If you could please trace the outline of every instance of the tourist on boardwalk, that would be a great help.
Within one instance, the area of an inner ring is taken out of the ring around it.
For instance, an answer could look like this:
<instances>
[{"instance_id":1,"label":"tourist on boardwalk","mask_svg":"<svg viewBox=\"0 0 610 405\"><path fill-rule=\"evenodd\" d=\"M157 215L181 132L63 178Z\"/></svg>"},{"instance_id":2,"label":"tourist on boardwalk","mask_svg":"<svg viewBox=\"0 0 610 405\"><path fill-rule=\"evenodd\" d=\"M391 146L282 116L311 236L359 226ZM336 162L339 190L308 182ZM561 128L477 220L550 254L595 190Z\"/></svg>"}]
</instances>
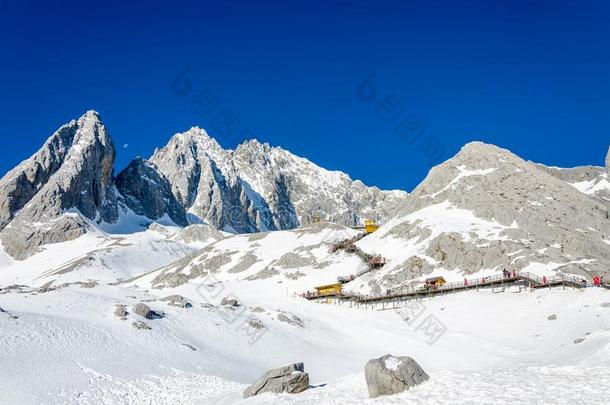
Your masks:
<instances>
[{"instance_id":1,"label":"tourist on boardwalk","mask_svg":"<svg viewBox=\"0 0 610 405\"><path fill-rule=\"evenodd\" d=\"M593 279L593 283L594 287L599 287L601 285L600 281L600 277L598 276L594 276Z\"/></svg>"}]
</instances>

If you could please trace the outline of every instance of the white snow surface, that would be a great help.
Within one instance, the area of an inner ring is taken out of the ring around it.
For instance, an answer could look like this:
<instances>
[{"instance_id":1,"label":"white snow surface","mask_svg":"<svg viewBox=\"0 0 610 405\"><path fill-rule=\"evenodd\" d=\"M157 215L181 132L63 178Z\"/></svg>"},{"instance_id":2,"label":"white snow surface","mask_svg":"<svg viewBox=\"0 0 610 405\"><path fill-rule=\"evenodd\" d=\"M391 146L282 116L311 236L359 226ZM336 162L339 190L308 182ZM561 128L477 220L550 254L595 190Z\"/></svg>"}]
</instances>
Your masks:
<instances>
[{"instance_id":1,"label":"white snow surface","mask_svg":"<svg viewBox=\"0 0 610 405\"><path fill-rule=\"evenodd\" d=\"M345 254L327 255L330 242L355 234L349 230L322 227L314 229L231 236L206 247L231 258L215 273L215 285L206 284L206 278L195 278L175 288L155 289L150 283L157 271L147 272L189 254L197 261L193 248L171 240L173 228L159 227L135 234L122 235L94 232L70 242L47 246L44 251L21 263L0 256L0 287L23 283L28 286L0 291L0 402L10 404L170 404L420 404L605 403L610 384L610 290L589 288L584 291L558 289L529 291L508 288L504 293L485 289L423 300L421 317L405 321L403 310L375 310L309 302L296 294L354 271L359 259ZM367 361L388 354L413 357L431 377L428 382L396 396L369 399L363 370ZM266 394L243 400L242 391L265 371L295 362L304 362L312 387L299 395ZM442 226L428 222L442 213L444 227L459 232L461 220L485 234L497 234L501 228L497 223L476 219L442 202L424 216L420 211L396 221L422 221L420 226ZM383 229L358 243L364 247L384 253L419 248L415 242L400 245L383 235ZM274 261L290 251L311 254L322 267L283 268ZM447 331L431 344L420 322L433 316ZM163 319L147 320L132 313L132 307L140 301L165 314ZM173 294L181 294L192 303L192 308L177 308L160 299ZM231 272L248 252L260 259L247 270ZM271 265L280 273L272 277L252 280L246 278ZM226 296L237 298L242 306L231 309L217 305ZM127 305L126 321L114 315L117 304ZM92 257L68 272L57 271L84 257ZM134 329L133 322L145 322L151 330ZM256 329L248 322L255 318L264 328ZM123 284L115 281L145 275ZM75 283L96 280L97 286ZM39 289L50 281L55 289ZM299 278L287 277L299 271Z\"/></svg>"}]
</instances>

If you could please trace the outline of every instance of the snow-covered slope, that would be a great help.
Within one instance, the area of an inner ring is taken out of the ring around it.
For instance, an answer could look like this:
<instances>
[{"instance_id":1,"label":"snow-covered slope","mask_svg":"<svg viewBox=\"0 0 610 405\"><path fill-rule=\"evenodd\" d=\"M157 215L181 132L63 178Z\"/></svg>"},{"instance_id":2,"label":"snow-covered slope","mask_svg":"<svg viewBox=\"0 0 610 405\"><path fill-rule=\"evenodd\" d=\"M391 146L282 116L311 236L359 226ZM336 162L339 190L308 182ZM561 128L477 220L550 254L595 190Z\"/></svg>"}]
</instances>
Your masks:
<instances>
[{"instance_id":1,"label":"snow-covered slope","mask_svg":"<svg viewBox=\"0 0 610 405\"><path fill-rule=\"evenodd\" d=\"M455 403L544 403L552 391L552 403L604 404L610 375L610 294L602 289L582 291L560 290L497 294L484 290L422 301L427 316L435 315L447 331L431 346L426 335L393 311L378 311L312 303L286 294L275 278L255 281L235 280L222 283L222 289L189 283L173 289L147 291L137 286L68 286L54 290L0 290L0 350L4 364L0 371L0 400L13 404L46 402L50 404L129 403L305 404L370 403L364 380L364 364L370 359L389 353L413 356L432 377L428 382L401 395L377 399L374 403ZM265 370L296 361L304 361L313 387L301 395L265 395L243 400L240 392ZM123 320L113 314L117 304L131 306L144 301L166 317L149 321L131 313ZM180 293L192 302L192 308L175 308L158 299L173 293ZM216 305L223 296L236 297L243 305L232 309ZM151 329L136 329L131 324L144 321Z\"/></svg>"},{"instance_id":2,"label":"snow-covered slope","mask_svg":"<svg viewBox=\"0 0 610 405\"><path fill-rule=\"evenodd\" d=\"M66 283L77 283L82 282L107 284L134 277L171 263L195 252L199 248L225 236L214 234L202 235L198 234L192 235L190 227L182 230L178 228L168 228L155 224L147 231L125 234L108 234L92 227L90 232L75 240L47 245L41 248L39 253L22 261L14 260L4 253L0 259L0 286L25 285L32 287L53 287ZM184 232L189 232L189 238L184 238Z\"/></svg>"},{"instance_id":3,"label":"snow-covered slope","mask_svg":"<svg viewBox=\"0 0 610 405\"><path fill-rule=\"evenodd\" d=\"M196 253L168 266L131 281L129 285L142 285L160 289L177 287L189 283L201 284L207 282L211 283L244 280L250 282L254 289L261 282L277 284L279 289L289 294L307 291L314 286L336 282L337 277L349 275L363 269L364 265L358 258L341 253L331 254L333 243L354 237L358 233L349 228L334 224L321 222L294 230L280 231L231 236L210 244Z\"/></svg>"}]
</instances>

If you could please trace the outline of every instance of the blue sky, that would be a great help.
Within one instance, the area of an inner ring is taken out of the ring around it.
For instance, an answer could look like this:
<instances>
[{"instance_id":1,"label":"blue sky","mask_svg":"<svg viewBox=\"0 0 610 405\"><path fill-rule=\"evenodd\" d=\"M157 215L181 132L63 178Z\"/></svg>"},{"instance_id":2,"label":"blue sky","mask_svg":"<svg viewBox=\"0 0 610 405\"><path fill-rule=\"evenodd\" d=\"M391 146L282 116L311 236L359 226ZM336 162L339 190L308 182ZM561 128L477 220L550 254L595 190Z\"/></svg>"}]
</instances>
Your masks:
<instances>
[{"instance_id":1,"label":"blue sky","mask_svg":"<svg viewBox=\"0 0 610 405\"><path fill-rule=\"evenodd\" d=\"M284 147L329 169L342 170L370 185L411 190L424 178L431 166L456 153L464 143L478 139L505 147L527 159L558 166L602 165L610 140L610 1L512 1L508 2L468 1L285 2L129 2L66 2L0 1L1 88L0 130L4 151L0 169L3 173L34 152L57 127L91 108L99 111L117 145L119 170L137 155L148 157L156 147L164 145L172 134L196 125L206 128L226 147L233 147L246 136ZM181 73L189 80L175 81Z\"/></svg>"}]
</instances>

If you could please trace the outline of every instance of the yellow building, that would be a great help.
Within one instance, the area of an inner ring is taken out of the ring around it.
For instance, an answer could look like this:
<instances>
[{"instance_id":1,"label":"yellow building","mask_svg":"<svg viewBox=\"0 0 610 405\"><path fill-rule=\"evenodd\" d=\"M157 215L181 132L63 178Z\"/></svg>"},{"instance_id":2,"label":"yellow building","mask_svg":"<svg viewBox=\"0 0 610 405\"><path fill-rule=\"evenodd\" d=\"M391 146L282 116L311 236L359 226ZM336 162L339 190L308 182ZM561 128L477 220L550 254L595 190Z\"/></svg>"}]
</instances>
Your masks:
<instances>
[{"instance_id":1,"label":"yellow building","mask_svg":"<svg viewBox=\"0 0 610 405\"><path fill-rule=\"evenodd\" d=\"M316 287L315 288L317 291L318 295L322 296L331 295L340 295L342 291L342 284L340 283L335 283L333 284Z\"/></svg>"},{"instance_id":2,"label":"yellow building","mask_svg":"<svg viewBox=\"0 0 610 405\"><path fill-rule=\"evenodd\" d=\"M368 234L375 232L379 227L379 226L374 220L366 219L364 225L365 233Z\"/></svg>"}]
</instances>

